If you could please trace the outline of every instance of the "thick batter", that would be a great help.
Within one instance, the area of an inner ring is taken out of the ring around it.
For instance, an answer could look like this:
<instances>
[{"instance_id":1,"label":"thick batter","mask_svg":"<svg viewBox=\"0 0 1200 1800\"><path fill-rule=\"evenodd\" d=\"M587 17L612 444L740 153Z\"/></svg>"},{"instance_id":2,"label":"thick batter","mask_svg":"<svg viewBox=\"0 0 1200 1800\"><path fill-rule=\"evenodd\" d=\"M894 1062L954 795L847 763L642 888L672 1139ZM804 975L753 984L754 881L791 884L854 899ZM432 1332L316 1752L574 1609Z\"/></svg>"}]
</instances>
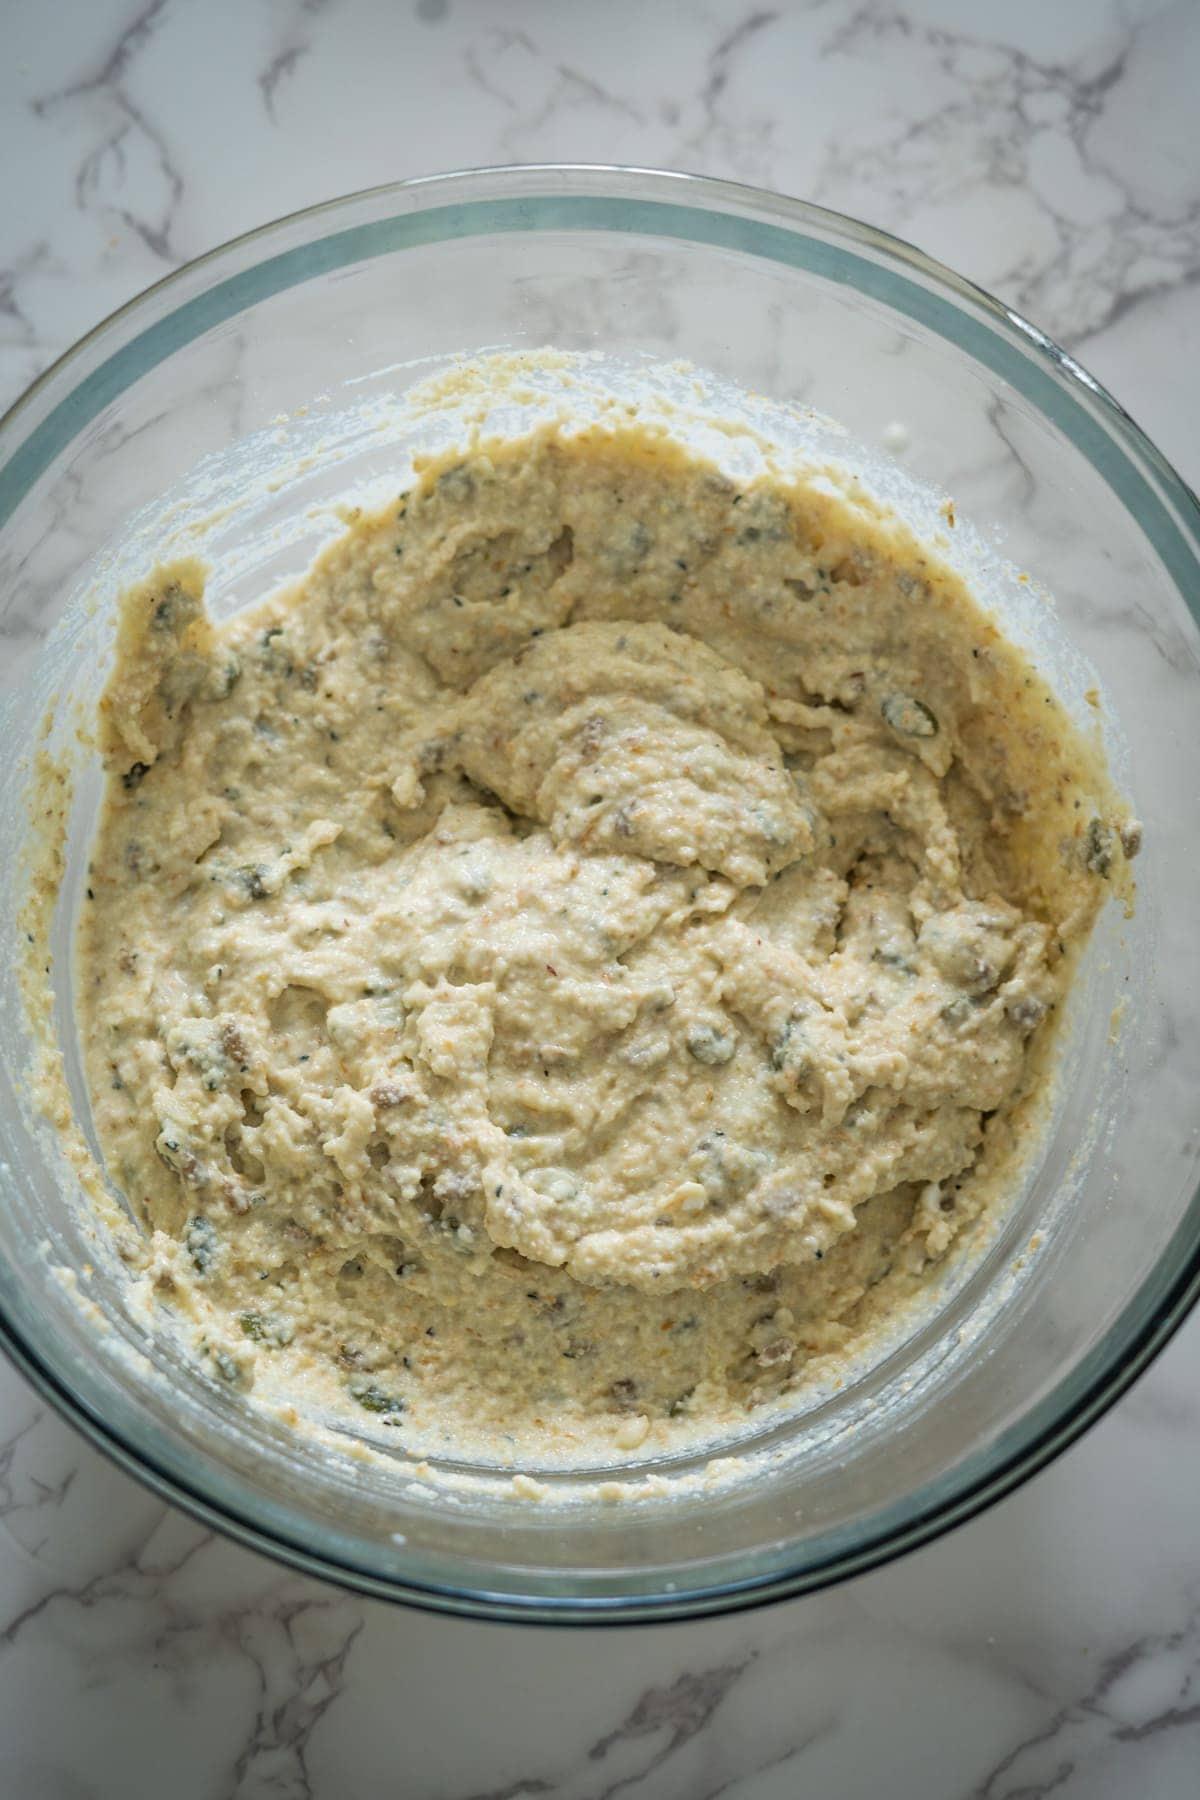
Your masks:
<instances>
[{"instance_id":1,"label":"thick batter","mask_svg":"<svg viewBox=\"0 0 1200 1800\"><path fill-rule=\"evenodd\" d=\"M1137 829L1112 815L1104 782L1049 691L946 571L893 521L818 484L738 486L655 431L544 431L429 468L385 513L356 519L301 586L216 630L204 614L202 569L173 565L127 596L100 729L110 782L82 927L80 978L94 1116L111 1174L147 1230L146 1280L187 1325L217 1378L314 1416L345 1416L422 1452L529 1462L602 1463L721 1433L863 1346L920 1292L958 1234L1010 1188L1069 963Z\"/></svg>"}]
</instances>

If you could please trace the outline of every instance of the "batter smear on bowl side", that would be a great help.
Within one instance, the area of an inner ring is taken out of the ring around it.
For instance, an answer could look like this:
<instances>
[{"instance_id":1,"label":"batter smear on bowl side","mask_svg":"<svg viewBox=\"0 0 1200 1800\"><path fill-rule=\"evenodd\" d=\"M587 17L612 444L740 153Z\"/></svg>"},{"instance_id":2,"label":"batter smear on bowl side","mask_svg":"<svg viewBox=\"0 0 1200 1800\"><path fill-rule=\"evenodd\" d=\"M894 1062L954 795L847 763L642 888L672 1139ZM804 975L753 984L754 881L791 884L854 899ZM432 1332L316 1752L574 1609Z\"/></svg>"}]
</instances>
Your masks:
<instances>
[{"instance_id":1,"label":"batter smear on bowl side","mask_svg":"<svg viewBox=\"0 0 1200 1800\"><path fill-rule=\"evenodd\" d=\"M187 1330L217 1379L432 1454L586 1467L721 1437L765 1404L789 1403L922 1294L949 1250L1012 1191L1073 957L1138 837L1052 692L944 565L894 518L823 483L766 476L741 486L662 432L635 424L542 430L425 466L392 506L357 518L299 585L216 629L205 613L200 565L165 566L125 598L100 730L109 783L80 934L79 984L93 1113L109 1172L146 1230L143 1278Z\"/></svg>"}]
</instances>

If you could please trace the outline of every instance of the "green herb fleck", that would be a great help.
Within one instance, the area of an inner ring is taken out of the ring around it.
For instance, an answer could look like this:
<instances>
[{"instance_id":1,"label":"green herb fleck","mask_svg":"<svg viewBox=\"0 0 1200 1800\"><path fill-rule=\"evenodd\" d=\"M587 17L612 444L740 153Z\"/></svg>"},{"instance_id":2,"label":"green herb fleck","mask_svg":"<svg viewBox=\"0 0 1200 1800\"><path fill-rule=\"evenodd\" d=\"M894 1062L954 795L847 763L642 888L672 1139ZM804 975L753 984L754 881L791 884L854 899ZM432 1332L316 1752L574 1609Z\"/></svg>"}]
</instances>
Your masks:
<instances>
[{"instance_id":1,"label":"green herb fleck","mask_svg":"<svg viewBox=\"0 0 1200 1800\"><path fill-rule=\"evenodd\" d=\"M186 1229L184 1242L193 1265L201 1276L207 1274L213 1263L219 1244L216 1228L206 1216L197 1214L191 1218Z\"/></svg>"},{"instance_id":2,"label":"green herb fleck","mask_svg":"<svg viewBox=\"0 0 1200 1800\"><path fill-rule=\"evenodd\" d=\"M888 696L882 703L880 710L885 723L900 735L918 738L930 738L938 733L939 725L934 713L921 701L909 695L899 693Z\"/></svg>"},{"instance_id":3,"label":"green herb fleck","mask_svg":"<svg viewBox=\"0 0 1200 1800\"><path fill-rule=\"evenodd\" d=\"M688 1026L685 1036L685 1041L688 1052L698 1062L711 1067L723 1066L732 1060L737 1051L737 1039L735 1035L710 1024L694 1023Z\"/></svg>"},{"instance_id":4,"label":"green herb fleck","mask_svg":"<svg viewBox=\"0 0 1200 1800\"><path fill-rule=\"evenodd\" d=\"M1090 819L1085 838L1084 855L1087 869L1105 880L1111 875L1114 857L1114 832L1098 815Z\"/></svg>"},{"instance_id":5,"label":"green herb fleck","mask_svg":"<svg viewBox=\"0 0 1200 1800\"><path fill-rule=\"evenodd\" d=\"M236 875L239 883L250 898L257 901L268 897L269 890L266 884L266 869L264 865L244 865L238 868Z\"/></svg>"},{"instance_id":6,"label":"green herb fleck","mask_svg":"<svg viewBox=\"0 0 1200 1800\"><path fill-rule=\"evenodd\" d=\"M401 1415L405 1409L405 1403L397 1397L390 1395L375 1384L352 1388L351 1393L356 1402L366 1411L381 1415Z\"/></svg>"}]
</instances>

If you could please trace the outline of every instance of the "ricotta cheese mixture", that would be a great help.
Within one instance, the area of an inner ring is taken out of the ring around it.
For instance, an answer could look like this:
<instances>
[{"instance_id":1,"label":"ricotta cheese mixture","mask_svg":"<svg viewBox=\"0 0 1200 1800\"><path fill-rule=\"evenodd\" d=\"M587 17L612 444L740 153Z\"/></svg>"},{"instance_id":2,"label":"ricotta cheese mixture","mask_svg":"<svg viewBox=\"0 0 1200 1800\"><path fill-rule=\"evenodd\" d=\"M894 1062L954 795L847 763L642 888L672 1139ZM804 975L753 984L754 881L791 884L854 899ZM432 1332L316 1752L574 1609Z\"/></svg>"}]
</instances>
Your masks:
<instances>
[{"instance_id":1,"label":"ricotta cheese mixture","mask_svg":"<svg viewBox=\"0 0 1200 1800\"><path fill-rule=\"evenodd\" d=\"M1137 834L1055 697L936 555L863 497L773 475L740 486L659 430L633 423L536 432L426 465L392 506L354 519L301 584L218 627L205 614L203 568L180 561L126 595L99 730L109 781L80 931L79 988L93 1117L110 1174L145 1231L140 1274L217 1378L311 1419L339 1420L423 1455L587 1468L730 1434L763 1404L791 1404L921 1300L957 1237L980 1233L1015 1185L1047 1077L1046 1050L1075 952Z\"/></svg>"}]
</instances>

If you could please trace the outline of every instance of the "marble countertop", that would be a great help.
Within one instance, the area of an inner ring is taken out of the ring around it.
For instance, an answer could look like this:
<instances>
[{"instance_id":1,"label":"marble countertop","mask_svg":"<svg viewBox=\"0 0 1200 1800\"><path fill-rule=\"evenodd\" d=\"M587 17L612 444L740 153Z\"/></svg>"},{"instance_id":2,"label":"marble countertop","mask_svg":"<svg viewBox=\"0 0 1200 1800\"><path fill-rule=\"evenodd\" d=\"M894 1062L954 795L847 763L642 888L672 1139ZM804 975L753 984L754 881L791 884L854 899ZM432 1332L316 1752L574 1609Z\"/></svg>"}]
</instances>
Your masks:
<instances>
[{"instance_id":1,"label":"marble countertop","mask_svg":"<svg viewBox=\"0 0 1200 1800\"><path fill-rule=\"evenodd\" d=\"M669 1796L769 1800L796 1795L973 1800L1192 1800L1200 1786L1200 1321L1196 1316L1121 1405L1053 1467L984 1516L914 1556L826 1594L739 1617L637 1631L551 1631L465 1623L382 1606L300 1578L210 1535L121 1476L0 1368L0 1793L16 1800L197 1800ZM1200 481L1200 138L1195 127L1200 11L1190 0L1015 0L1003 9L979 0L687 0L578 6L545 0L55 0L7 0L0 81L0 402L8 399L94 321L178 264L258 222L313 201L404 174L499 161L594 160L681 167L782 188L895 230L996 292L1065 343L1125 404L1188 478Z\"/></svg>"}]
</instances>

